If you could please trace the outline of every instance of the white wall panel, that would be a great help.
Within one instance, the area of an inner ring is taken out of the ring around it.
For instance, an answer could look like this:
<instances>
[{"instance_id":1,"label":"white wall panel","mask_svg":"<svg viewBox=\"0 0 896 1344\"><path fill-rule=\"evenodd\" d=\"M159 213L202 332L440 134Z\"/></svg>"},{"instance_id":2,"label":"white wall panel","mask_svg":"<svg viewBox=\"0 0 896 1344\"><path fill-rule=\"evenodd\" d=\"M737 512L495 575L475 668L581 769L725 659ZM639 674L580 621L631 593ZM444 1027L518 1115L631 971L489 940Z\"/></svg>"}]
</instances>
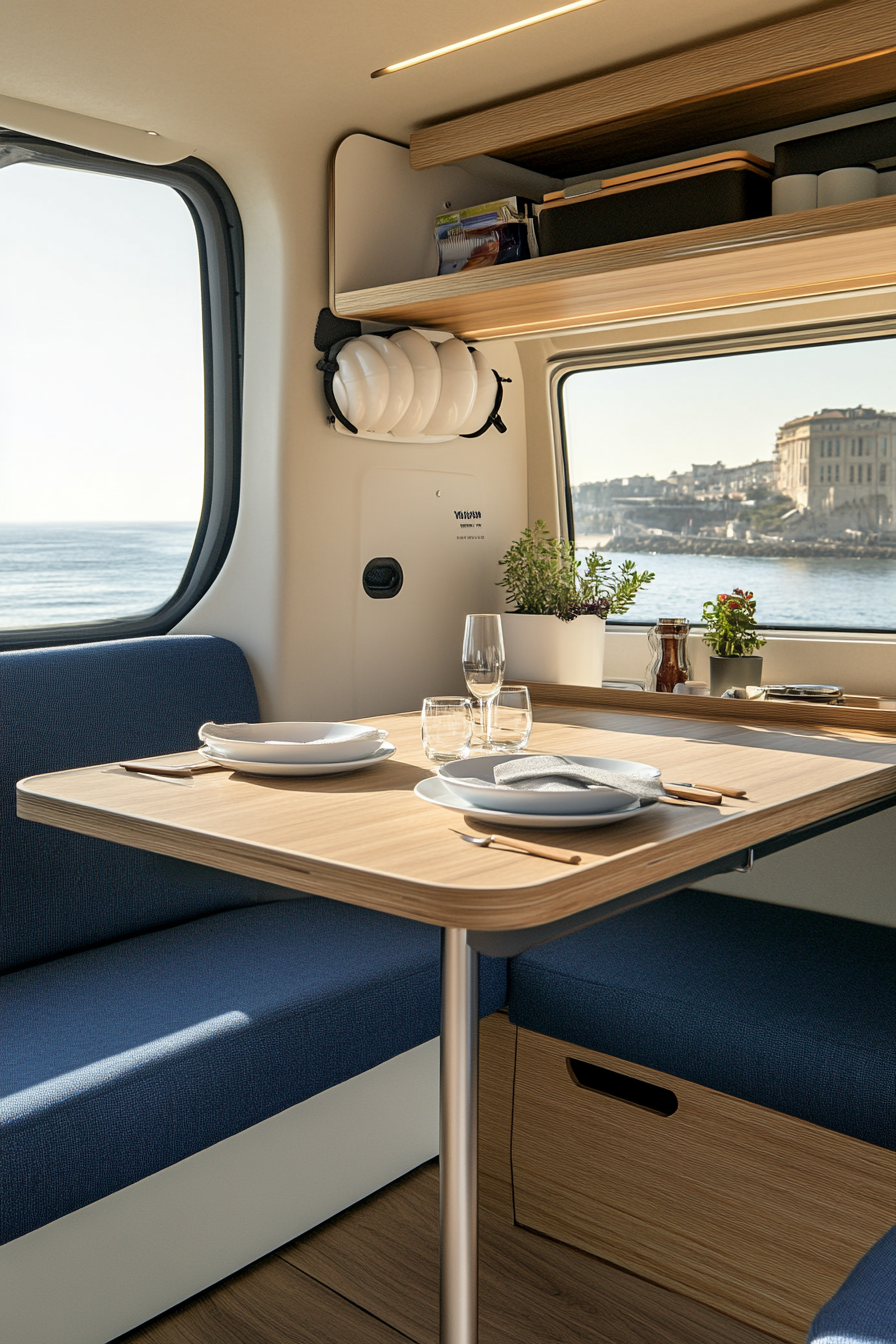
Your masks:
<instances>
[{"instance_id":1,"label":"white wall panel","mask_svg":"<svg viewBox=\"0 0 896 1344\"><path fill-rule=\"evenodd\" d=\"M354 700L359 713L397 712L418 706L423 694L466 694L460 659L465 614L470 611L502 611L504 595L494 586L497 486L486 473L372 468L364 474L361 491L354 676ZM363 564L376 557L394 557L402 566L405 583L393 599L371 599L360 585ZM456 514L472 514L480 517L458 518Z\"/></svg>"},{"instance_id":2,"label":"white wall panel","mask_svg":"<svg viewBox=\"0 0 896 1344\"><path fill-rule=\"evenodd\" d=\"M725 875L697 884L708 890L895 927L896 919L896 807L864 819L759 861L750 873Z\"/></svg>"}]
</instances>

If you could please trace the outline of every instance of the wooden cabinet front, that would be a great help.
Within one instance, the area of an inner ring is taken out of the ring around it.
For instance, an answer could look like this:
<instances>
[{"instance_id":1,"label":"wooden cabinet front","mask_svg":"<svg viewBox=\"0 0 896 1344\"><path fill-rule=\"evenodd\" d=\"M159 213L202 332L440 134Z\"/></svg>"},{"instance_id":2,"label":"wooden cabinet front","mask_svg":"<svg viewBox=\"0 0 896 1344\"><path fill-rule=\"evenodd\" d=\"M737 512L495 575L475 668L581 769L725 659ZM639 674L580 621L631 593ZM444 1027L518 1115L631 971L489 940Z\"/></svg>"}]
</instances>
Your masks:
<instances>
[{"instance_id":1,"label":"wooden cabinet front","mask_svg":"<svg viewBox=\"0 0 896 1344\"><path fill-rule=\"evenodd\" d=\"M662 1073L520 1029L518 1033L513 1118L512 1160L515 1213L517 1223L580 1248L786 1340L801 1344L812 1317L870 1245L892 1224L896 1157L889 1151ZM635 1098L626 1100L576 1084L569 1059L622 1075L621 1083L605 1079L611 1089ZM640 1091L625 1079L649 1086Z\"/></svg>"}]
</instances>

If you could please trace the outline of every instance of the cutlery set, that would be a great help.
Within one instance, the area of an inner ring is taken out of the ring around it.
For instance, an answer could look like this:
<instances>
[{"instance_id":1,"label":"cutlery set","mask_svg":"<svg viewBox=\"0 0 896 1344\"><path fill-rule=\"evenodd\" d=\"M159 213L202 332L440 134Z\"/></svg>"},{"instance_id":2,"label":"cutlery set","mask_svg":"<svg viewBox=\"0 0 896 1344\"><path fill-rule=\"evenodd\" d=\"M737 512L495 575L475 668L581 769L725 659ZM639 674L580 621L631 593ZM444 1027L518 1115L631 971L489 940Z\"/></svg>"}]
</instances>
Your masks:
<instances>
[{"instance_id":1,"label":"cutlery set","mask_svg":"<svg viewBox=\"0 0 896 1344\"><path fill-rule=\"evenodd\" d=\"M721 805L723 798L736 799L747 799L747 791L729 786L713 785L702 783L680 784L662 782L663 794L657 797L655 801L668 803L675 806L685 805L689 802L711 805ZM475 836L449 828L468 843L482 847L495 847L512 850L555 861L571 864L580 864L586 856L569 850L522 841L501 835ZM525 820L521 819L515 823L525 825Z\"/></svg>"},{"instance_id":2,"label":"cutlery set","mask_svg":"<svg viewBox=\"0 0 896 1344\"><path fill-rule=\"evenodd\" d=\"M221 769L223 766L217 762L208 760L184 765L168 764L150 759L144 760L137 760L118 762L121 768L131 773L156 776L166 778L187 778L200 774Z\"/></svg>"}]
</instances>

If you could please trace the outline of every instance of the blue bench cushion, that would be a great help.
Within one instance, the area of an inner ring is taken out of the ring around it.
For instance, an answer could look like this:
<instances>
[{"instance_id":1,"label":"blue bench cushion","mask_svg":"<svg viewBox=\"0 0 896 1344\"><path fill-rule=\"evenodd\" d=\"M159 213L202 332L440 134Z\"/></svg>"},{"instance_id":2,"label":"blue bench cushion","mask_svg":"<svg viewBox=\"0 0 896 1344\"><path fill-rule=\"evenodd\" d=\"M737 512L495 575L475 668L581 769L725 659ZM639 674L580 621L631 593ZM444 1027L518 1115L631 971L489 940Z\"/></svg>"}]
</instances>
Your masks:
<instances>
[{"instance_id":1,"label":"blue bench cushion","mask_svg":"<svg viewBox=\"0 0 896 1344\"><path fill-rule=\"evenodd\" d=\"M653 1068L884 1147L896 1148L896 1114L891 1093L896 1054L892 1011L896 998L896 931L843 918L687 889L524 954L510 963L509 1004L511 1020L522 1027Z\"/></svg>"},{"instance_id":2,"label":"blue bench cushion","mask_svg":"<svg viewBox=\"0 0 896 1344\"><path fill-rule=\"evenodd\" d=\"M229 641L209 636L167 636L0 654L0 700L3 712L4 738L0 772L0 969L7 970L153 928L283 895L267 884L16 819L15 782L24 776L198 747L197 729L203 721L258 721L258 707L252 676L241 650Z\"/></svg>"},{"instance_id":3,"label":"blue bench cushion","mask_svg":"<svg viewBox=\"0 0 896 1344\"><path fill-rule=\"evenodd\" d=\"M860 1261L834 1296L823 1306L810 1327L807 1344L896 1344L896 1226L877 1242Z\"/></svg>"},{"instance_id":4,"label":"blue bench cushion","mask_svg":"<svg viewBox=\"0 0 896 1344\"><path fill-rule=\"evenodd\" d=\"M431 926L311 897L219 914L4 976L2 1107L2 1240L9 1240L128 1185L439 1034L439 931ZM506 999L506 962L481 959L481 1015L496 1011Z\"/></svg>"}]
</instances>

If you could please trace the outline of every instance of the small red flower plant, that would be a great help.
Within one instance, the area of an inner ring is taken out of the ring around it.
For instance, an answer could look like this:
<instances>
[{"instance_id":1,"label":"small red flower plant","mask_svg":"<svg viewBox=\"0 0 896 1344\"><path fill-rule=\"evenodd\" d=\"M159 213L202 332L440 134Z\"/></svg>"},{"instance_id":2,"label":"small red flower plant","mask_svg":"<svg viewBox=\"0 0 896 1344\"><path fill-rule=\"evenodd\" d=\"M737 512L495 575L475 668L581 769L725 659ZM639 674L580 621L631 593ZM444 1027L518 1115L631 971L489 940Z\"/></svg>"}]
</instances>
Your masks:
<instances>
[{"instance_id":1,"label":"small red flower plant","mask_svg":"<svg viewBox=\"0 0 896 1344\"><path fill-rule=\"evenodd\" d=\"M704 603L702 619L706 626L703 636L704 641L718 657L739 657L752 655L767 642L758 636L756 617L756 603L752 592L735 587L732 594L722 593L717 595L715 602L708 601Z\"/></svg>"}]
</instances>

